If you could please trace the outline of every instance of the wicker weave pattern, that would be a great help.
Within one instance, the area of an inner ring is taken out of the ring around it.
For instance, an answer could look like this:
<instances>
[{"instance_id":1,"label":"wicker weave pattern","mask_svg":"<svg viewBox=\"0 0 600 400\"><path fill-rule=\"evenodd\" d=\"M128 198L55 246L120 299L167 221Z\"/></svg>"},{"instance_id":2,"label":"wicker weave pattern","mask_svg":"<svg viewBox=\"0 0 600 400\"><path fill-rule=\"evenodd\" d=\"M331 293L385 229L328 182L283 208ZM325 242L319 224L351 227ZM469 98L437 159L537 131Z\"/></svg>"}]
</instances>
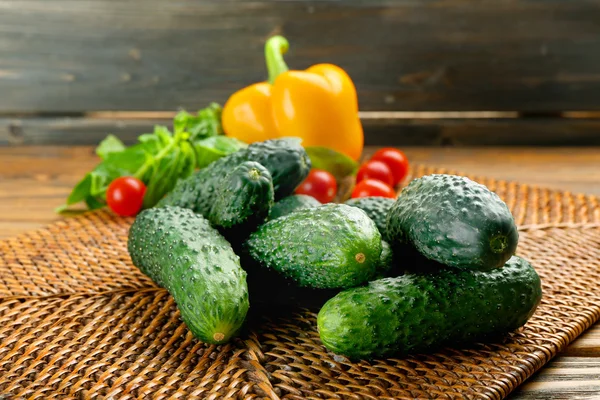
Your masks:
<instances>
[{"instance_id":1,"label":"wicker weave pattern","mask_svg":"<svg viewBox=\"0 0 600 400\"><path fill-rule=\"evenodd\" d=\"M518 253L530 259L542 277L544 293L542 305L525 327L494 344L479 344L463 349L446 349L435 354L354 363L330 353L321 345L315 327L315 313L299 309L285 316L255 316L241 337L224 346L207 346L194 339L180 319L172 298L131 265L126 249L127 228L132 221L115 218L103 211L61 221L47 227L0 243L0 393L25 398L208 399L288 399L503 398L600 317L600 206L596 197L570 194L475 177L502 196L509 205L521 227ZM433 169L418 167L416 175L432 173Z\"/></svg>"}]
</instances>

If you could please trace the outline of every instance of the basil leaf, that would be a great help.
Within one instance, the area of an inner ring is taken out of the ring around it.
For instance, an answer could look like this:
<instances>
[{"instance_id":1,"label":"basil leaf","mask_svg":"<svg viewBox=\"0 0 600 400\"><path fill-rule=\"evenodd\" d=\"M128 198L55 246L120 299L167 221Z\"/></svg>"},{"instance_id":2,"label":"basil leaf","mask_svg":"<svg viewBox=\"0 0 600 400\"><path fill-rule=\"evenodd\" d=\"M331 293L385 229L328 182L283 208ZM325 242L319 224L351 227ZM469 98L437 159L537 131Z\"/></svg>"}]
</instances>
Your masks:
<instances>
[{"instance_id":1,"label":"basil leaf","mask_svg":"<svg viewBox=\"0 0 600 400\"><path fill-rule=\"evenodd\" d=\"M160 143L164 146L166 146L172 142L173 138L172 134L171 133L166 126L158 126L158 125L154 127L154 135L159 139Z\"/></svg>"},{"instance_id":2,"label":"basil leaf","mask_svg":"<svg viewBox=\"0 0 600 400\"><path fill-rule=\"evenodd\" d=\"M148 153L144 147L138 146L132 146L121 152L117 153L110 153L107 157L107 159L98 166L102 171L107 173L108 175L117 177L119 176L134 175L146 162L151 161L151 154Z\"/></svg>"},{"instance_id":3,"label":"basil leaf","mask_svg":"<svg viewBox=\"0 0 600 400\"><path fill-rule=\"evenodd\" d=\"M193 146L189 142L185 141L180 144L180 147L182 152L181 161L181 165L178 172L178 179L184 179L193 174L196 168L196 154Z\"/></svg>"},{"instance_id":4,"label":"basil leaf","mask_svg":"<svg viewBox=\"0 0 600 400\"><path fill-rule=\"evenodd\" d=\"M355 174L358 168L358 163L349 157L332 149L318 146L310 146L305 148L306 151L311 161L312 168L325 170L331 173L338 179Z\"/></svg>"},{"instance_id":5,"label":"basil leaf","mask_svg":"<svg viewBox=\"0 0 600 400\"><path fill-rule=\"evenodd\" d=\"M86 205L88 206L89 210L93 210L101 208L105 206L106 204L95 197L92 196L88 196L85 200Z\"/></svg>"},{"instance_id":6,"label":"basil leaf","mask_svg":"<svg viewBox=\"0 0 600 400\"><path fill-rule=\"evenodd\" d=\"M158 139L155 135L151 133L146 133L148 134L143 134L138 137L138 142L143 143L150 142L154 142L158 140Z\"/></svg>"},{"instance_id":7,"label":"basil leaf","mask_svg":"<svg viewBox=\"0 0 600 400\"><path fill-rule=\"evenodd\" d=\"M66 201L66 205L72 205L84 200L85 198L89 196L91 190L92 178L91 173L87 173L82 180L78 182L71 192Z\"/></svg>"},{"instance_id":8,"label":"basil leaf","mask_svg":"<svg viewBox=\"0 0 600 400\"><path fill-rule=\"evenodd\" d=\"M106 191L109 185L113 178L109 170L101 167L102 164L90 173L91 181L90 196L102 196Z\"/></svg>"},{"instance_id":9,"label":"basil leaf","mask_svg":"<svg viewBox=\"0 0 600 400\"><path fill-rule=\"evenodd\" d=\"M235 152L248 146L247 144L237 139L225 136L214 136L198 141L194 142L194 148L196 155L196 166L199 168L203 168L222 157Z\"/></svg>"},{"instance_id":10,"label":"basil leaf","mask_svg":"<svg viewBox=\"0 0 600 400\"><path fill-rule=\"evenodd\" d=\"M179 179L182 179L192 174L195 168L195 155L189 142L184 141L179 144L179 146L175 147L154 164L148 180L146 192L144 196L144 208L152 207L170 191L171 191Z\"/></svg>"},{"instance_id":11,"label":"basil leaf","mask_svg":"<svg viewBox=\"0 0 600 400\"><path fill-rule=\"evenodd\" d=\"M191 124L193 119L195 118L193 115L185 111L181 111L175 115L173 122L173 129L176 134L180 132L185 132L187 129L188 123Z\"/></svg>"},{"instance_id":12,"label":"basil leaf","mask_svg":"<svg viewBox=\"0 0 600 400\"><path fill-rule=\"evenodd\" d=\"M115 136L110 134L96 147L96 153L101 159L106 159L107 155L111 153L118 152L125 150L125 146L121 140Z\"/></svg>"},{"instance_id":13,"label":"basil leaf","mask_svg":"<svg viewBox=\"0 0 600 400\"><path fill-rule=\"evenodd\" d=\"M190 140L195 141L223 134L221 119L222 109L220 105L216 103L211 103L209 106L199 111L197 115L190 114L185 111L182 111L177 114L174 119L174 130L175 134L183 132L188 132L190 135Z\"/></svg>"}]
</instances>

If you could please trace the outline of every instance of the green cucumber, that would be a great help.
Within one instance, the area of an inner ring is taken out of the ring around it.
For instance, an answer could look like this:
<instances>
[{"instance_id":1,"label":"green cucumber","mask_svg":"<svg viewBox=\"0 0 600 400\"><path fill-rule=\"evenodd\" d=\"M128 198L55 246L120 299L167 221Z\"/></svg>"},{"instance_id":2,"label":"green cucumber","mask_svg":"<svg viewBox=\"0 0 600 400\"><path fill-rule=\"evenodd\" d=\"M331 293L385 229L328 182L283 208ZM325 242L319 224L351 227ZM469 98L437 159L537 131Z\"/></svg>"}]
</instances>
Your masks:
<instances>
[{"instance_id":1,"label":"green cucumber","mask_svg":"<svg viewBox=\"0 0 600 400\"><path fill-rule=\"evenodd\" d=\"M154 208L143 211L137 216L129 232L128 248L133 264L160 286L166 288L173 297L180 311L181 317L195 337L207 343L221 344L226 342L237 333L243 323L249 307L246 273L240 266L239 258L225 238L200 215L194 214L191 210L168 206L163 208Z\"/></svg>"},{"instance_id":2,"label":"green cucumber","mask_svg":"<svg viewBox=\"0 0 600 400\"><path fill-rule=\"evenodd\" d=\"M375 223L377 226L384 239L386 238L386 230L387 216L391 208L395 202L395 199L382 197L372 196L370 197L353 198L346 201L345 204L362 209Z\"/></svg>"},{"instance_id":3,"label":"green cucumber","mask_svg":"<svg viewBox=\"0 0 600 400\"><path fill-rule=\"evenodd\" d=\"M387 278L371 282L367 286L351 289L341 292L325 304L318 314L317 323L322 342L331 351L355 359L433 351L445 345L455 346L507 333L525 324L539 304L542 294L539 276L527 260L514 256L503 267L489 271L461 270L437 266L424 273L412 273L394 278ZM433 263L421 257L424 263Z\"/></svg>"},{"instance_id":4,"label":"green cucumber","mask_svg":"<svg viewBox=\"0 0 600 400\"><path fill-rule=\"evenodd\" d=\"M235 168L242 163L248 161L254 161L260 163L270 172L273 183L275 198L277 200L290 195L295 189L306 177L311 167L310 161L299 140L294 138L285 138L253 143L246 148L221 158L187 178L178 182L174 189L158 203L158 207L171 205L190 209L207 217L215 200L220 182Z\"/></svg>"},{"instance_id":5,"label":"green cucumber","mask_svg":"<svg viewBox=\"0 0 600 400\"><path fill-rule=\"evenodd\" d=\"M381 236L373 221L360 209L341 204L327 204L319 207L298 210L285 216L267 222L249 236L244 245L247 256L255 263L274 271L295 282L298 286L328 289L353 287L367 281L373 277L380 263L381 245Z\"/></svg>"},{"instance_id":6,"label":"green cucumber","mask_svg":"<svg viewBox=\"0 0 600 400\"><path fill-rule=\"evenodd\" d=\"M412 181L401 193L389 212L386 226L387 232L386 237L395 251L401 252L404 246L412 247L427 258L452 267L480 270L488 270L500 267L515 253L518 240L518 234L514 219L506 204L494 193L484 186L464 177L449 175L429 175Z\"/></svg>"},{"instance_id":7,"label":"green cucumber","mask_svg":"<svg viewBox=\"0 0 600 400\"><path fill-rule=\"evenodd\" d=\"M214 203L208 215L208 219L212 225L220 229L228 239L237 238L242 238L256 229L258 225L264 222L274 202L274 192L271 175L265 167L256 162L249 161L242 163L227 175L217 189L217 195Z\"/></svg>"},{"instance_id":8,"label":"green cucumber","mask_svg":"<svg viewBox=\"0 0 600 400\"><path fill-rule=\"evenodd\" d=\"M268 217L269 221L286 215L290 213L299 209L318 207L322 204L312 196L300 194L295 194L284 198L275 203Z\"/></svg>"},{"instance_id":9,"label":"green cucumber","mask_svg":"<svg viewBox=\"0 0 600 400\"><path fill-rule=\"evenodd\" d=\"M386 241L382 240L382 250L380 258L380 262L377 271L377 273L374 279L378 279L393 276L397 276L401 273L396 261L394 258L394 253L391 247Z\"/></svg>"}]
</instances>

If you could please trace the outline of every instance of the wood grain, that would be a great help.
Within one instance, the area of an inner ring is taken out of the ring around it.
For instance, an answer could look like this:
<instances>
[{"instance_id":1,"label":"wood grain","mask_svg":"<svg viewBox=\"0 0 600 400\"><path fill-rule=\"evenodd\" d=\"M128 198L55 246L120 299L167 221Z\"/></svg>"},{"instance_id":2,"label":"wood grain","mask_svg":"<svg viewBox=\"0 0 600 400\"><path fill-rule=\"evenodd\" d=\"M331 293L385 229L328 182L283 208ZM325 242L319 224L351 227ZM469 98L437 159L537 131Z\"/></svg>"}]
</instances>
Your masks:
<instances>
[{"instance_id":1,"label":"wood grain","mask_svg":"<svg viewBox=\"0 0 600 400\"><path fill-rule=\"evenodd\" d=\"M525 146L533 145L542 146L575 146L600 145L600 119L522 118L490 119L436 119L384 118L378 119L366 118L362 120L364 128L366 144L374 146ZM0 146L7 145L96 145L109 133L115 134L127 143L134 143L140 134L152 131L155 124L171 126L173 118L96 118L71 116L65 117L0 118Z\"/></svg>"},{"instance_id":2,"label":"wood grain","mask_svg":"<svg viewBox=\"0 0 600 400\"><path fill-rule=\"evenodd\" d=\"M62 203L77 180L98 161L91 146L17 146L0 148L0 238L5 238L39 227L57 219L52 209ZM456 170L572 191L600 194L600 148L437 148L405 147L405 151L412 163L425 163ZM573 343L553 361L526 382L510 396L510 400L557 399L595 399L600 389L600 325L596 324ZM366 153L372 153L375 148L367 148Z\"/></svg>"},{"instance_id":3,"label":"wood grain","mask_svg":"<svg viewBox=\"0 0 600 400\"><path fill-rule=\"evenodd\" d=\"M597 399L600 392L600 358L596 357L577 357L559 356L544 367L521 386L508 398L511 400L544 400L549 399L553 400L592 399ZM597 323L589 332L596 332L600 331ZM577 339L569 348L576 345L582 339Z\"/></svg>"},{"instance_id":4,"label":"wood grain","mask_svg":"<svg viewBox=\"0 0 600 400\"><path fill-rule=\"evenodd\" d=\"M331 62L346 68L357 85L362 110L507 110L532 111L600 110L600 23L600 4L596 1L527 0L509 1L468 1L356 0L254 1L190 0L184 1L142 0L3 0L0 6L0 113L29 111L66 112L97 110L171 110L181 107L197 109L212 101L224 102L232 92L245 85L265 79L263 45L266 38L277 33L285 34L292 43L287 61L294 69L302 69L319 62Z\"/></svg>"}]
</instances>

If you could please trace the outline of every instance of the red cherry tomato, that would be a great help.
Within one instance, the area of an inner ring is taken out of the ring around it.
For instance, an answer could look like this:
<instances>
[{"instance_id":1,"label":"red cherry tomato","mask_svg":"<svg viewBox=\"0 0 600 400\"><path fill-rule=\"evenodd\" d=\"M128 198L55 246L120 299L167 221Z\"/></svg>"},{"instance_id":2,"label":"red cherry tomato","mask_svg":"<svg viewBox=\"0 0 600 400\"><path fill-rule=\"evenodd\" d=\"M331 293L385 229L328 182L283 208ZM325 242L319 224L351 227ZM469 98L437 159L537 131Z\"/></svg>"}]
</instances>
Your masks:
<instances>
[{"instance_id":1,"label":"red cherry tomato","mask_svg":"<svg viewBox=\"0 0 600 400\"><path fill-rule=\"evenodd\" d=\"M351 195L351 198L368 197L375 196L392 198L396 198L396 193L392 187L380 181L372 179L367 179L357 183Z\"/></svg>"},{"instance_id":2,"label":"red cherry tomato","mask_svg":"<svg viewBox=\"0 0 600 400\"><path fill-rule=\"evenodd\" d=\"M132 177L120 177L112 181L107 190L106 199L108 205L112 211L121 216L134 216L139 212L142 207L146 187L143 182L136 178Z\"/></svg>"},{"instance_id":3,"label":"red cherry tomato","mask_svg":"<svg viewBox=\"0 0 600 400\"><path fill-rule=\"evenodd\" d=\"M409 167L409 162L405 154L400 150L393 148L382 148L375 153L370 159L380 161L388 165L394 178L392 186L395 186L403 180L408 173Z\"/></svg>"},{"instance_id":4,"label":"red cherry tomato","mask_svg":"<svg viewBox=\"0 0 600 400\"><path fill-rule=\"evenodd\" d=\"M390 168L388 165L381 161L376 160L372 160L362 164L357 174L356 183L366 179L373 179L378 180L391 186L393 186L394 182L394 178Z\"/></svg>"},{"instance_id":5,"label":"red cherry tomato","mask_svg":"<svg viewBox=\"0 0 600 400\"><path fill-rule=\"evenodd\" d=\"M305 180L299 185L295 191L296 194L301 194L308 195L313 197L322 203L326 203L330 202L335 198L337 191L337 183L334 176L330 173L324 170L312 169Z\"/></svg>"}]
</instances>

